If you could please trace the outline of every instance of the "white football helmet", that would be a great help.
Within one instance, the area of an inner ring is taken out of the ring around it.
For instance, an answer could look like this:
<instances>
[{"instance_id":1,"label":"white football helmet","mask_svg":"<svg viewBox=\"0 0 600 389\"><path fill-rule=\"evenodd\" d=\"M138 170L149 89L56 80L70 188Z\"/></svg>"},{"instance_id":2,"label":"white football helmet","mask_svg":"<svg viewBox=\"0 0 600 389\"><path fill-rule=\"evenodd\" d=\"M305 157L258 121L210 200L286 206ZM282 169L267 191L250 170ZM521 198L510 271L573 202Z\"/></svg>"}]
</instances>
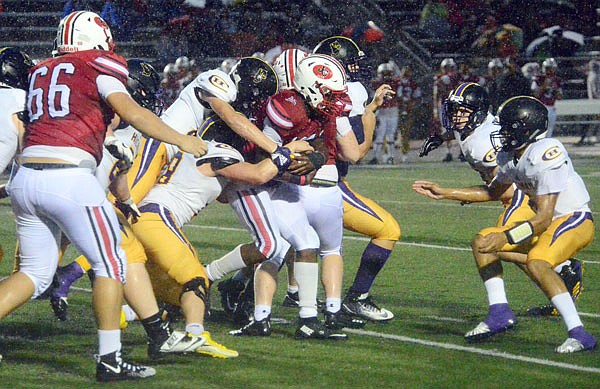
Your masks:
<instances>
[{"instance_id":1,"label":"white football helmet","mask_svg":"<svg viewBox=\"0 0 600 389\"><path fill-rule=\"evenodd\" d=\"M444 71L456 70L457 66L455 60L452 58L446 58L442 60L440 64L440 68L443 72Z\"/></svg>"},{"instance_id":2,"label":"white football helmet","mask_svg":"<svg viewBox=\"0 0 600 389\"><path fill-rule=\"evenodd\" d=\"M88 11L76 11L64 17L59 24L52 54L57 55L93 49L113 51L115 46L110 29L106 22L95 13Z\"/></svg>"},{"instance_id":3,"label":"white football helmet","mask_svg":"<svg viewBox=\"0 0 600 389\"><path fill-rule=\"evenodd\" d=\"M299 62L309 54L299 49L286 49L276 59L273 65L273 67L278 78L280 90L293 89L294 87L293 82L297 67Z\"/></svg>"},{"instance_id":4,"label":"white football helmet","mask_svg":"<svg viewBox=\"0 0 600 389\"><path fill-rule=\"evenodd\" d=\"M527 78L531 80L533 77L539 74L540 67L538 63L536 62L529 62L527 63L521 67L522 74Z\"/></svg>"},{"instance_id":5,"label":"white football helmet","mask_svg":"<svg viewBox=\"0 0 600 389\"><path fill-rule=\"evenodd\" d=\"M188 57L186 56L181 56L177 58L175 62L175 65L179 71L187 71L190 67L190 61Z\"/></svg>"},{"instance_id":6,"label":"white football helmet","mask_svg":"<svg viewBox=\"0 0 600 389\"><path fill-rule=\"evenodd\" d=\"M223 60L219 67L219 69L225 73L229 74L229 73L235 65L237 62L238 61L234 58L227 58Z\"/></svg>"},{"instance_id":7,"label":"white football helmet","mask_svg":"<svg viewBox=\"0 0 600 389\"><path fill-rule=\"evenodd\" d=\"M545 75L549 69L550 70L556 71L558 64L557 66L557 61L553 58L550 57L550 58L545 59L542 63L542 71Z\"/></svg>"},{"instance_id":8,"label":"white football helmet","mask_svg":"<svg viewBox=\"0 0 600 389\"><path fill-rule=\"evenodd\" d=\"M384 62L386 63L381 63L377 68L377 74L380 78L386 75L393 75L394 71L394 67L392 63L388 62Z\"/></svg>"},{"instance_id":9,"label":"white football helmet","mask_svg":"<svg viewBox=\"0 0 600 389\"><path fill-rule=\"evenodd\" d=\"M347 98L347 83L346 74L342 64L332 57L320 54L312 54L299 61L293 81L294 89L301 94L311 106L321 113L327 116L341 116L346 104L340 101Z\"/></svg>"}]
</instances>

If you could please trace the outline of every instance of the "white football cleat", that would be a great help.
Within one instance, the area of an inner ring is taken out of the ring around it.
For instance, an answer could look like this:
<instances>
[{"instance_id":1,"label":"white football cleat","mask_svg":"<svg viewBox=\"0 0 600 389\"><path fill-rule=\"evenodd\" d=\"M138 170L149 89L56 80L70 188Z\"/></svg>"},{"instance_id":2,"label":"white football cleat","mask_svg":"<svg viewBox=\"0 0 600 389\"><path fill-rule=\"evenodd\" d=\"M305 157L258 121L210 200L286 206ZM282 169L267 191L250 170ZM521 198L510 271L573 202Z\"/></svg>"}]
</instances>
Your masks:
<instances>
[{"instance_id":1,"label":"white football cleat","mask_svg":"<svg viewBox=\"0 0 600 389\"><path fill-rule=\"evenodd\" d=\"M194 336L188 333L180 331L174 331L168 339L161 346L159 352L162 353L179 353L194 352L199 347L206 343L206 338L199 336Z\"/></svg>"}]
</instances>

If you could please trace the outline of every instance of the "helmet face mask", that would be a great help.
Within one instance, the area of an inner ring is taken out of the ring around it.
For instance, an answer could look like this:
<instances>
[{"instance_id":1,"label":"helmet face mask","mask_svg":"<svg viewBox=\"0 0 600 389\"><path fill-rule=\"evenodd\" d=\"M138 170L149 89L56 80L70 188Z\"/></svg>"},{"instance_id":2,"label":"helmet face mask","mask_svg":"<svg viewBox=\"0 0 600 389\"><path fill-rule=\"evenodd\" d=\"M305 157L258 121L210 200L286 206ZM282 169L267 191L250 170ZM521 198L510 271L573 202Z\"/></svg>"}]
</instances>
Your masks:
<instances>
[{"instance_id":1,"label":"helmet face mask","mask_svg":"<svg viewBox=\"0 0 600 389\"><path fill-rule=\"evenodd\" d=\"M457 131L461 136L461 141L467 137L479 126L484 122L487 117L490 103L488 95L484 88L477 84L473 83L463 83L451 91L447 99L443 102L441 112L442 124L447 131Z\"/></svg>"},{"instance_id":2,"label":"helmet face mask","mask_svg":"<svg viewBox=\"0 0 600 389\"><path fill-rule=\"evenodd\" d=\"M277 75L271 66L262 59L255 57L243 57L234 65L229 74L236 85L237 89L237 97L234 105L244 113L249 114L260 105L260 103L278 92L278 79Z\"/></svg>"},{"instance_id":3,"label":"helmet face mask","mask_svg":"<svg viewBox=\"0 0 600 389\"><path fill-rule=\"evenodd\" d=\"M0 85L5 85L14 88L26 90L28 89L28 72L33 66L33 62L27 54L15 48L9 47L0 49Z\"/></svg>"},{"instance_id":4,"label":"helmet face mask","mask_svg":"<svg viewBox=\"0 0 600 389\"><path fill-rule=\"evenodd\" d=\"M113 51L115 47L111 31L106 22L95 13L88 11L76 11L64 17L60 22L58 28L52 55L60 55L75 52L95 49L100 50Z\"/></svg>"},{"instance_id":5,"label":"helmet face mask","mask_svg":"<svg viewBox=\"0 0 600 389\"><path fill-rule=\"evenodd\" d=\"M342 36L333 36L322 41L314 48L313 53L331 56L343 64L349 80L354 81L365 81L370 79L372 71L371 67L366 64L366 55L353 40Z\"/></svg>"},{"instance_id":6,"label":"helmet face mask","mask_svg":"<svg viewBox=\"0 0 600 389\"><path fill-rule=\"evenodd\" d=\"M508 152L523 149L530 144L544 137L547 131L548 115L548 109L538 100L529 96L518 96L505 101L499 108L495 124L500 125L500 129L490 134L490 139L495 150Z\"/></svg>"},{"instance_id":7,"label":"helmet face mask","mask_svg":"<svg viewBox=\"0 0 600 389\"><path fill-rule=\"evenodd\" d=\"M296 74L293 81L295 90L301 94L309 105L325 116L340 116L343 112L347 105L344 100L347 96L346 74L341 64L335 59L329 56L318 54L312 54L301 60L298 65Z\"/></svg>"},{"instance_id":8,"label":"helmet face mask","mask_svg":"<svg viewBox=\"0 0 600 389\"><path fill-rule=\"evenodd\" d=\"M127 88L133 99L141 106L153 112L159 117L162 112L164 103L162 99L161 79L159 74L149 63L139 59L131 59L127 61L129 71L129 75L127 81Z\"/></svg>"}]
</instances>

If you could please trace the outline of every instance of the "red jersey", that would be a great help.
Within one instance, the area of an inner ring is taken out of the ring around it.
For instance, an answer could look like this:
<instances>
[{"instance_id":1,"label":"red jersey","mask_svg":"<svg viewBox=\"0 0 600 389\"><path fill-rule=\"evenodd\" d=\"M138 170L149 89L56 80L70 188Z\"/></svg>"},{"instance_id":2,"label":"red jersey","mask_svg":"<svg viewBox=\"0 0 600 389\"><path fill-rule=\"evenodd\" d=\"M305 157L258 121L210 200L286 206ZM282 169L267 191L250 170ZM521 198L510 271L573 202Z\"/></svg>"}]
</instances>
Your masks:
<instances>
[{"instance_id":1,"label":"red jersey","mask_svg":"<svg viewBox=\"0 0 600 389\"><path fill-rule=\"evenodd\" d=\"M562 83L559 77L555 75L545 75L537 75L533 77L532 88L535 97L539 99L543 104L549 106L553 106L556 100L562 98Z\"/></svg>"},{"instance_id":2,"label":"red jersey","mask_svg":"<svg viewBox=\"0 0 600 389\"><path fill-rule=\"evenodd\" d=\"M324 137L329 156L326 164L334 164L337 148L335 139L337 132L335 118L324 118L314 119L310 118L302 96L297 92L293 90L285 90L273 96L268 101L266 111L267 116L274 126L274 129L282 139L282 143L285 144L295 140L310 140L320 137Z\"/></svg>"},{"instance_id":3,"label":"red jersey","mask_svg":"<svg viewBox=\"0 0 600 389\"><path fill-rule=\"evenodd\" d=\"M99 94L96 80L99 75L106 75L115 77L125 85L128 74L126 61L115 53L99 50L88 50L67 54L46 60L35 66L30 72L30 88L27 106L30 120L25 141L25 147L37 145L75 147L90 153L99 164L102 157L103 144L107 127L114 115L112 110Z\"/></svg>"}]
</instances>

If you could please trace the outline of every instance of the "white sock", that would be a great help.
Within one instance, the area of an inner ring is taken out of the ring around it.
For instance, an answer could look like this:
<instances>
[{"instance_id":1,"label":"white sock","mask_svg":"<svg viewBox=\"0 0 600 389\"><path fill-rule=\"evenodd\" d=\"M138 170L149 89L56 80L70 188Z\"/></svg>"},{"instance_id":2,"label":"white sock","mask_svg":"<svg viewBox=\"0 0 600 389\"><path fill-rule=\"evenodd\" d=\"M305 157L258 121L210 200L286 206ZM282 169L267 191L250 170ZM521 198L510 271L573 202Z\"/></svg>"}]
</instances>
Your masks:
<instances>
[{"instance_id":1,"label":"white sock","mask_svg":"<svg viewBox=\"0 0 600 389\"><path fill-rule=\"evenodd\" d=\"M551 300L552 304L554 305L561 315L567 327L567 330L570 330L576 327L583 325L581 321L574 303L569 293L567 292L554 296Z\"/></svg>"},{"instance_id":2,"label":"white sock","mask_svg":"<svg viewBox=\"0 0 600 389\"><path fill-rule=\"evenodd\" d=\"M298 286L296 285L290 285L288 284L287 290L289 294L297 293L298 291Z\"/></svg>"},{"instance_id":3,"label":"white sock","mask_svg":"<svg viewBox=\"0 0 600 389\"><path fill-rule=\"evenodd\" d=\"M207 275L210 281L213 282L221 279L228 274L246 267L246 265L243 261L241 254L241 249L240 249L242 245L239 245L231 251L220 258L212 262L206 266Z\"/></svg>"},{"instance_id":4,"label":"white sock","mask_svg":"<svg viewBox=\"0 0 600 389\"><path fill-rule=\"evenodd\" d=\"M299 302L300 308L299 313L300 318L317 317L317 306L316 302L318 285L319 280L318 271L319 267L317 263L297 262L294 264L295 277L298 284Z\"/></svg>"},{"instance_id":5,"label":"white sock","mask_svg":"<svg viewBox=\"0 0 600 389\"><path fill-rule=\"evenodd\" d=\"M326 311L331 313L335 313L339 311L341 307L341 298L326 298Z\"/></svg>"},{"instance_id":6,"label":"white sock","mask_svg":"<svg viewBox=\"0 0 600 389\"><path fill-rule=\"evenodd\" d=\"M121 349L121 345L120 338L121 330L98 330L99 348L99 354L100 356L112 353Z\"/></svg>"},{"instance_id":7,"label":"white sock","mask_svg":"<svg viewBox=\"0 0 600 389\"><path fill-rule=\"evenodd\" d=\"M271 312L271 306L265 305L256 305L254 309L254 318L257 322L258 321L262 320L269 316Z\"/></svg>"},{"instance_id":8,"label":"white sock","mask_svg":"<svg viewBox=\"0 0 600 389\"><path fill-rule=\"evenodd\" d=\"M187 323L185 328L186 332L194 336L201 336L201 335L204 331L204 327L202 324L198 323L189 323L188 325Z\"/></svg>"},{"instance_id":9,"label":"white sock","mask_svg":"<svg viewBox=\"0 0 600 389\"><path fill-rule=\"evenodd\" d=\"M499 277L493 277L484 282L484 285L486 289L488 297L489 305L499 304L502 303L507 303L507 300L505 292L503 279Z\"/></svg>"},{"instance_id":10,"label":"white sock","mask_svg":"<svg viewBox=\"0 0 600 389\"><path fill-rule=\"evenodd\" d=\"M125 304L126 305L122 305L122 310L124 311L126 320L128 322L134 321L137 317L136 313L133 310L129 305Z\"/></svg>"},{"instance_id":11,"label":"white sock","mask_svg":"<svg viewBox=\"0 0 600 389\"><path fill-rule=\"evenodd\" d=\"M559 274L563 267L571 264L571 261L569 260L566 261L558 265L554 268L554 271Z\"/></svg>"}]
</instances>

